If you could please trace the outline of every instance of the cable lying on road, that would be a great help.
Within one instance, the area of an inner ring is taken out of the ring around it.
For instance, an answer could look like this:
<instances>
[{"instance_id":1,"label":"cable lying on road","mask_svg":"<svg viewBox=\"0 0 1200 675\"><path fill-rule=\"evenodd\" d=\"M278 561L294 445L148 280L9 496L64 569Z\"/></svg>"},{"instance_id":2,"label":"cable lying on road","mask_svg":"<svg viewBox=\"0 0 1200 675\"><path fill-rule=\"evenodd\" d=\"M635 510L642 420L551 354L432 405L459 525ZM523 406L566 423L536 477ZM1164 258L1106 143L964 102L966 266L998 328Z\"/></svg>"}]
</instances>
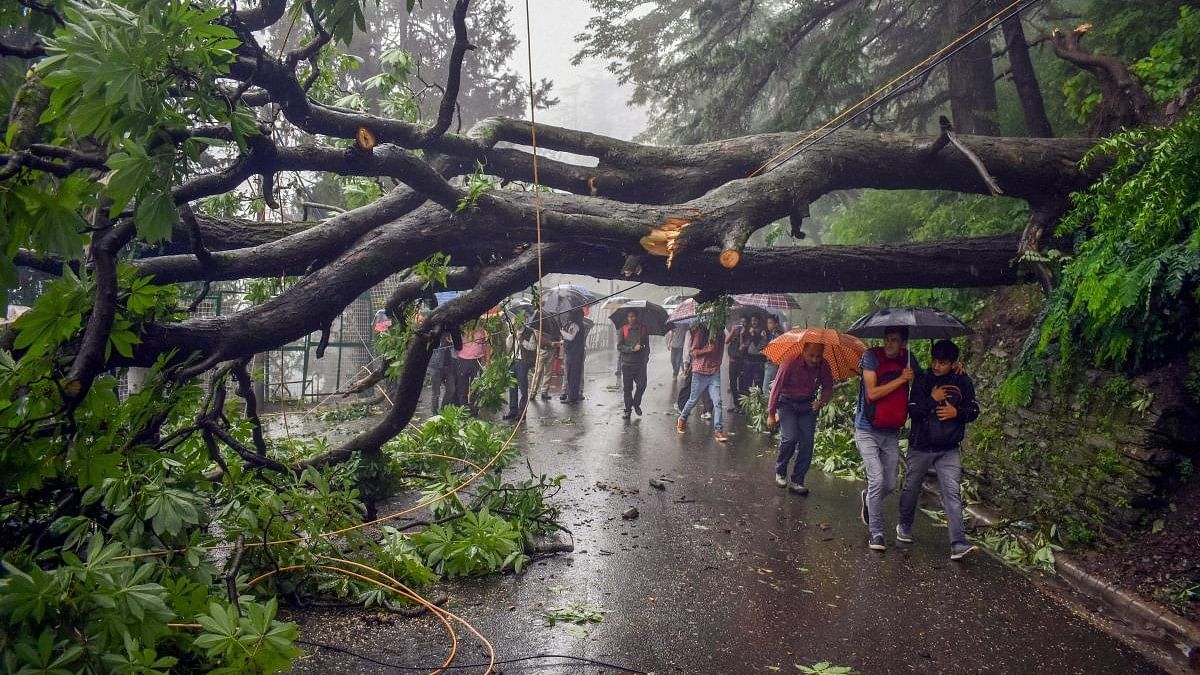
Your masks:
<instances>
[{"instance_id":1,"label":"cable lying on road","mask_svg":"<svg viewBox=\"0 0 1200 675\"><path fill-rule=\"evenodd\" d=\"M584 664L616 669L623 673L630 673L634 675L648 675L647 671L638 670L634 668L576 656L544 653L521 657L493 661L495 665L500 665L546 659L561 659ZM425 665L406 665L383 661L349 649L333 645L298 639L297 644L324 649L344 654L378 665L403 671L428 671L437 669L437 666ZM461 664L446 666L445 670L449 670L486 667L488 663L482 662L471 664Z\"/></svg>"}]
</instances>

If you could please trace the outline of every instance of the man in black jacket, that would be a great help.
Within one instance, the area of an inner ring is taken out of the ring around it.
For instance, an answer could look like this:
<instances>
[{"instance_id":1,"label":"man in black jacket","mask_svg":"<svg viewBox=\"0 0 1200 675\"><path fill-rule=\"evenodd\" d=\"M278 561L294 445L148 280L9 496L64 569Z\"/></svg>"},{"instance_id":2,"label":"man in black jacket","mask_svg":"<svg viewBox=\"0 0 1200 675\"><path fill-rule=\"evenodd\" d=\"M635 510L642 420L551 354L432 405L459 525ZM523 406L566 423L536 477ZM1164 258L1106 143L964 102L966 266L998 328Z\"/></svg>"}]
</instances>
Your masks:
<instances>
[{"instance_id":1,"label":"man in black jacket","mask_svg":"<svg viewBox=\"0 0 1200 675\"><path fill-rule=\"evenodd\" d=\"M630 309L627 313L626 322L619 331L617 342L617 350L619 354L619 366L622 377L624 397L624 406L623 419L629 420L633 409L640 417L642 413L640 405L647 383L647 364L649 356L649 334L639 320L639 311Z\"/></svg>"},{"instance_id":2,"label":"man in black jacket","mask_svg":"<svg viewBox=\"0 0 1200 675\"><path fill-rule=\"evenodd\" d=\"M896 538L901 542L912 542L911 528L923 479L931 467L935 469L938 479L949 532L952 560L959 560L975 549L965 538L960 491L961 463L959 446L964 437L966 425L978 417L979 409L971 379L956 368L960 349L950 340L941 340L933 345L930 371L917 378L909 399L909 415L912 422Z\"/></svg>"}]
</instances>

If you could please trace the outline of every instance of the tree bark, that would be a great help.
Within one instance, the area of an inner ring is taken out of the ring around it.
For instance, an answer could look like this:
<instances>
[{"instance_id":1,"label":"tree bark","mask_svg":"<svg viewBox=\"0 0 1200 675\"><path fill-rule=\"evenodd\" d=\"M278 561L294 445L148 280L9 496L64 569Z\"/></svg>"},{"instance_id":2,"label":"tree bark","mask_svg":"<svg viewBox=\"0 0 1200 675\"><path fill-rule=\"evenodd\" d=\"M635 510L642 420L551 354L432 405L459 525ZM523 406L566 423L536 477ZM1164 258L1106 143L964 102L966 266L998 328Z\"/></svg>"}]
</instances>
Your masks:
<instances>
[{"instance_id":1,"label":"tree bark","mask_svg":"<svg viewBox=\"0 0 1200 675\"><path fill-rule=\"evenodd\" d=\"M1013 80L1021 105L1027 132L1030 136L1048 138L1054 136L1053 128L1046 113L1044 101L1030 55L1021 17L1017 15L1005 21L1002 27Z\"/></svg>"},{"instance_id":2,"label":"tree bark","mask_svg":"<svg viewBox=\"0 0 1200 675\"><path fill-rule=\"evenodd\" d=\"M989 40L981 39L958 53L947 61L947 70L951 101L951 111L955 127L966 134L998 135L999 131L996 120L997 104L992 63L992 51ZM991 3L978 0L947 0L948 40L955 39L978 24L981 19L986 18Z\"/></svg>"}]
</instances>

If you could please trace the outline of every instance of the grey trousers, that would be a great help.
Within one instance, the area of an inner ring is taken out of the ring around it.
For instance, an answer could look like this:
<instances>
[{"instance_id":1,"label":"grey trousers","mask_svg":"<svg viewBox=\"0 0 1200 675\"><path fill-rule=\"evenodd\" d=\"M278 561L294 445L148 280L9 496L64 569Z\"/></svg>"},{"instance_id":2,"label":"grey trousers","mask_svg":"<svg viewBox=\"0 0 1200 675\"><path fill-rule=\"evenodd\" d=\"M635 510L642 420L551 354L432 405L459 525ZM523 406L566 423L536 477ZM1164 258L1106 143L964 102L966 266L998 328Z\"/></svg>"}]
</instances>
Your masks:
<instances>
[{"instance_id":1,"label":"grey trousers","mask_svg":"<svg viewBox=\"0 0 1200 675\"><path fill-rule=\"evenodd\" d=\"M959 449L942 452L923 452L909 451L906 461L904 486L900 499L899 525L906 531L911 531L923 479L931 467L936 471L947 521L951 546L967 544L963 519L960 486L962 468Z\"/></svg>"}]
</instances>

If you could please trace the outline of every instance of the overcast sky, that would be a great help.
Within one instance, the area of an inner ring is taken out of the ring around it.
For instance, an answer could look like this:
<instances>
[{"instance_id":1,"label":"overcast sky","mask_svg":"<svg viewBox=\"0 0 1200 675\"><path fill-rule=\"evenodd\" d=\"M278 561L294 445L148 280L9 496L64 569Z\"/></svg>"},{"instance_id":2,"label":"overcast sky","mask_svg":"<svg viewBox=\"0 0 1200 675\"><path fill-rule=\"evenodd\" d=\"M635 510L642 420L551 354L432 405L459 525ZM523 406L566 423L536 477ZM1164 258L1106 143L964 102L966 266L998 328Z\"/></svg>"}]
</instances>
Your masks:
<instances>
[{"instance_id":1,"label":"overcast sky","mask_svg":"<svg viewBox=\"0 0 1200 675\"><path fill-rule=\"evenodd\" d=\"M562 102L548 110L538 112L537 120L544 123L564 126L628 139L645 129L645 116L643 110L630 108L626 105L631 93L629 87L622 88L617 84L616 76L606 71L602 62L588 61L577 67L570 64L571 57L578 49L574 41L575 36L583 31L593 11L584 0L529 0L532 29L534 79L548 78L554 82L553 92ZM513 55L510 66L527 77L529 72L525 40L526 28L524 0L510 0L511 20L520 45Z\"/></svg>"}]
</instances>

